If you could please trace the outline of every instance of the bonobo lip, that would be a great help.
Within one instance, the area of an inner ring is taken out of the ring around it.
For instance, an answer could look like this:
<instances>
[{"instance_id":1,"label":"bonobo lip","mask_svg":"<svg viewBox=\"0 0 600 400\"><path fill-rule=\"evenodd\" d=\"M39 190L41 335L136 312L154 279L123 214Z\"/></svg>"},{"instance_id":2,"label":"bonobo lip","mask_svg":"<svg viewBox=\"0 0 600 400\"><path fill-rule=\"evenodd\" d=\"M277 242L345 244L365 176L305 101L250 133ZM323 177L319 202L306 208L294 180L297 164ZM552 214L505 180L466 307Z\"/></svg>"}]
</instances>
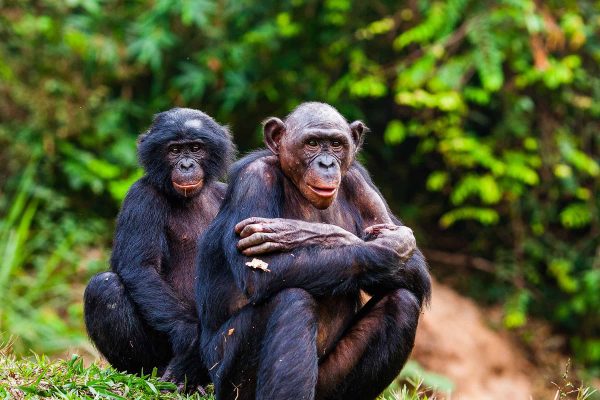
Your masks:
<instances>
[{"instance_id":1,"label":"bonobo lip","mask_svg":"<svg viewBox=\"0 0 600 400\"><path fill-rule=\"evenodd\" d=\"M312 185L308 185L309 188L320 197L328 198L334 196L337 190L337 186L325 186L317 187Z\"/></svg>"},{"instance_id":2,"label":"bonobo lip","mask_svg":"<svg viewBox=\"0 0 600 400\"><path fill-rule=\"evenodd\" d=\"M179 184L173 181L172 182L175 188L181 191L186 191L193 190L198 188L203 185L203 181L202 179L198 181L198 182L186 184L185 185Z\"/></svg>"}]
</instances>

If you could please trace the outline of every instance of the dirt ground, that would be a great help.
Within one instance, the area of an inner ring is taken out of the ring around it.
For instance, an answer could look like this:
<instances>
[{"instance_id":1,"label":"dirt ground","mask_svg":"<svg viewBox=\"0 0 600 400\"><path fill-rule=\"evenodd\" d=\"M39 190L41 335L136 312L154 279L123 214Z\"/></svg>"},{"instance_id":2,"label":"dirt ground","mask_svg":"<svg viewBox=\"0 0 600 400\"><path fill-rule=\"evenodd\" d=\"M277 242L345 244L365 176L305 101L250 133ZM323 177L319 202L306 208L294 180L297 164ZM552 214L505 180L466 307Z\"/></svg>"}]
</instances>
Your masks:
<instances>
[{"instance_id":1,"label":"dirt ground","mask_svg":"<svg viewBox=\"0 0 600 400\"><path fill-rule=\"evenodd\" d=\"M471 300L460 295L449 287L434 281L431 307L423 313L418 330L412 358L427 370L443 375L451 379L456 387L452 394L437 394L437 397L455 400L506 399L552 399L555 391L547 374L530 362L512 335L490 328L491 313L486 313Z\"/></svg>"}]
</instances>

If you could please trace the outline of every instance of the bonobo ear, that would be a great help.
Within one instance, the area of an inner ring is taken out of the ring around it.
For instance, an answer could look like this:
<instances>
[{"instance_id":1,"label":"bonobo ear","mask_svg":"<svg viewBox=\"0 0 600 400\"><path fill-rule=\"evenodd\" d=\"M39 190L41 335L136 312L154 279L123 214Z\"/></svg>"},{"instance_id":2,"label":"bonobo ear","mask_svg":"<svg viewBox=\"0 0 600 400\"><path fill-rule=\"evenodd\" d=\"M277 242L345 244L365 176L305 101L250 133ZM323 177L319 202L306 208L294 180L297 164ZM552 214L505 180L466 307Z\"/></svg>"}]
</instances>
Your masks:
<instances>
[{"instance_id":1,"label":"bonobo ear","mask_svg":"<svg viewBox=\"0 0 600 400\"><path fill-rule=\"evenodd\" d=\"M369 132L369 128L360 121L355 121L350 124L350 129L352 137L356 147L357 152L361 148L364 140L364 134Z\"/></svg>"},{"instance_id":2,"label":"bonobo ear","mask_svg":"<svg viewBox=\"0 0 600 400\"><path fill-rule=\"evenodd\" d=\"M285 124L279 119L275 117L271 117L264 122L264 126L263 130L264 136L264 141L266 145L276 156L279 152L279 143L283 134L285 130Z\"/></svg>"}]
</instances>

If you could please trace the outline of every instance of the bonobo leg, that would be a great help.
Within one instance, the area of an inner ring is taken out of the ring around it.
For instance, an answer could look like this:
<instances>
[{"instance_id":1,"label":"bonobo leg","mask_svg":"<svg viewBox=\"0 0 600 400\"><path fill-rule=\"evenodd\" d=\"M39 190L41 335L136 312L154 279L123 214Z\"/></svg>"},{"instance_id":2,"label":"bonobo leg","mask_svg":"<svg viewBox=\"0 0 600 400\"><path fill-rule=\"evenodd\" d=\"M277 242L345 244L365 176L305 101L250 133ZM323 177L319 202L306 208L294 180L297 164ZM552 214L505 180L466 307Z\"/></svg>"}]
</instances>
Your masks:
<instances>
[{"instance_id":1,"label":"bonobo leg","mask_svg":"<svg viewBox=\"0 0 600 400\"><path fill-rule=\"evenodd\" d=\"M408 358L413 347L420 309L417 299L411 292L405 289L399 289L379 299L372 298L357 315L353 323L331 351L320 363L316 398L321 399L375 399L393 380L399 373Z\"/></svg>"},{"instance_id":2,"label":"bonobo leg","mask_svg":"<svg viewBox=\"0 0 600 400\"><path fill-rule=\"evenodd\" d=\"M110 364L118 370L133 373L151 373L155 366L161 375L172 356L170 343L167 336L154 330L142 320L134 305L126 294L118 275L112 272L105 272L96 275L91 279L84 293L84 311L86 328L91 339Z\"/></svg>"},{"instance_id":3,"label":"bonobo leg","mask_svg":"<svg viewBox=\"0 0 600 400\"><path fill-rule=\"evenodd\" d=\"M312 297L302 289L286 289L274 296L267 302L258 306L247 305L235 315L204 343L203 348L209 370L214 383L217 399L283 399L313 399L318 373L318 364L316 348L316 330L315 303Z\"/></svg>"},{"instance_id":4,"label":"bonobo leg","mask_svg":"<svg viewBox=\"0 0 600 400\"><path fill-rule=\"evenodd\" d=\"M208 372L200 356L198 335L191 343L186 352L182 354L174 356L168 364L162 377L163 380L170 381L176 383L180 391L184 391L188 393L199 391L203 394L205 394L203 385L210 383Z\"/></svg>"}]
</instances>

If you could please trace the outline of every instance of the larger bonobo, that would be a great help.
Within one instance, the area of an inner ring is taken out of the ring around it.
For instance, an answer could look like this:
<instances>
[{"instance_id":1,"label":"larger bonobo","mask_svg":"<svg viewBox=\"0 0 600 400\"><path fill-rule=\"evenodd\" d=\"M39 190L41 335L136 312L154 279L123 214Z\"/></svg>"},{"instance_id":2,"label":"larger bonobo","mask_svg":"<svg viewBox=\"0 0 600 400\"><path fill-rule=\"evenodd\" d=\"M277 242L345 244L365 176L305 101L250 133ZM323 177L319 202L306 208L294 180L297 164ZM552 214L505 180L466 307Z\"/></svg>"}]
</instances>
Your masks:
<instances>
[{"instance_id":1,"label":"larger bonobo","mask_svg":"<svg viewBox=\"0 0 600 400\"><path fill-rule=\"evenodd\" d=\"M85 291L85 320L88 333L99 350L115 368L135 373L143 371L149 374L155 366L164 379L175 381L181 386L186 382L189 390L208 382L209 378L198 353L199 326L194 299L195 262L198 236L204 231L216 215L226 189L225 185L215 180L225 173L235 149L229 131L199 110L176 108L156 115L148 131L139 137L138 155L146 174L129 189L118 218L111 261L111 271L94 276Z\"/></svg>"},{"instance_id":2,"label":"larger bonobo","mask_svg":"<svg viewBox=\"0 0 600 400\"><path fill-rule=\"evenodd\" d=\"M197 295L198 308L202 327L201 348L219 399L364 399L375 398L400 371L411 351L421 307L430 295L430 280L425 260L416 246L412 232L394 217L363 167L354 159L366 128L360 121L349 124L333 107L320 103L303 103L283 121L272 117L264 126L265 141L269 149L250 154L234 165L230 177L231 182L220 211L199 244ZM248 268L249 256L258 255L269 270ZM362 292L373 296L364 305Z\"/></svg>"}]
</instances>

